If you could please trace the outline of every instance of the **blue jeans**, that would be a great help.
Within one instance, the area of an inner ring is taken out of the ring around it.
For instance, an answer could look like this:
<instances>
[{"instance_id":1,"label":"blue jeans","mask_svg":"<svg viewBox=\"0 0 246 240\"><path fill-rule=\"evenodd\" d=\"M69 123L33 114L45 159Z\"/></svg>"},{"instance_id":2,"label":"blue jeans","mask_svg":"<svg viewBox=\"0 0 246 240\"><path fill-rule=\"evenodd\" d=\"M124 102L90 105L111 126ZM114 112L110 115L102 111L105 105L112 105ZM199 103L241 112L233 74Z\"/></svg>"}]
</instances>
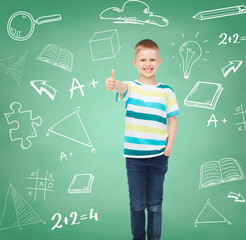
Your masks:
<instances>
[{"instance_id":1,"label":"blue jeans","mask_svg":"<svg viewBox=\"0 0 246 240\"><path fill-rule=\"evenodd\" d=\"M126 163L128 182L130 202L131 222L131 227L133 238L133 240L145 240L146 233L145 230L145 208L147 208L148 213L148 217L147 232L148 240L160 240L161 236L162 216L163 187L165 175L167 171L168 167L168 157L164 155L151 158L126 158Z\"/></svg>"}]
</instances>

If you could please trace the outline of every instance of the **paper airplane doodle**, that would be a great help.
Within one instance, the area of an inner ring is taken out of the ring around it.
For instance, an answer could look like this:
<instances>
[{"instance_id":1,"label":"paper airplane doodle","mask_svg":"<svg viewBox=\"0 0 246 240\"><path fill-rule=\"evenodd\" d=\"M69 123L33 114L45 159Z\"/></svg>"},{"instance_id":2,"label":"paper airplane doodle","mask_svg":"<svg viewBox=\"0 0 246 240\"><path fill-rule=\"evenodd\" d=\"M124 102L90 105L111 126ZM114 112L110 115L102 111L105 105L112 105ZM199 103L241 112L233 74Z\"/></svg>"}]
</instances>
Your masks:
<instances>
[{"instance_id":1,"label":"paper airplane doodle","mask_svg":"<svg viewBox=\"0 0 246 240\"><path fill-rule=\"evenodd\" d=\"M14 102L10 104L10 109L13 111L9 113L5 113L5 117L7 121L8 124L16 123L17 125L9 130L9 133L11 141L21 140L21 148L24 149L29 149L31 146L31 138L37 137L37 133L35 127L35 126L39 126L42 124L42 120L40 116L33 118L32 114L32 110L30 110L22 111L22 105L18 102Z\"/></svg>"},{"instance_id":2,"label":"paper airplane doodle","mask_svg":"<svg viewBox=\"0 0 246 240\"><path fill-rule=\"evenodd\" d=\"M2 230L19 227L21 229L22 226L36 224L41 222L45 224L45 223L34 210L15 189L12 184L10 184L6 195L4 207L2 217L0 223L0 230Z\"/></svg>"},{"instance_id":3,"label":"paper airplane doodle","mask_svg":"<svg viewBox=\"0 0 246 240\"><path fill-rule=\"evenodd\" d=\"M8 73L13 77L16 82L17 80L17 82L19 86L23 70L28 52L27 50L26 52L22 52L7 58L0 60L0 65L6 70L6 74Z\"/></svg>"},{"instance_id":4,"label":"paper airplane doodle","mask_svg":"<svg viewBox=\"0 0 246 240\"><path fill-rule=\"evenodd\" d=\"M79 115L78 110L74 112L73 112L50 127L48 130L47 136L49 136L49 133L53 133L57 135L67 139L73 141L91 148L93 149L91 151L95 153L95 149L93 148L92 148L92 144L90 139L87 133L83 123Z\"/></svg>"},{"instance_id":5,"label":"paper airplane doodle","mask_svg":"<svg viewBox=\"0 0 246 240\"><path fill-rule=\"evenodd\" d=\"M223 74L224 78L228 76L227 75L232 71L235 73L239 68L243 62L244 61L238 60L232 60L234 61L229 61L229 64L221 69L221 70Z\"/></svg>"},{"instance_id":6,"label":"paper airplane doodle","mask_svg":"<svg viewBox=\"0 0 246 240\"><path fill-rule=\"evenodd\" d=\"M195 227L197 227L197 224L201 224L218 223L224 223L233 224L225 218L222 214L211 205L209 199L208 199L206 204L201 211L195 221Z\"/></svg>"},{"instance_id":7,"label":"paper airplane doodle","mask_svg":"<svg viewBox=\"0 0 246 240\"><path fill-rule=\"evenodd\" d=\"M229 198L234 198L235 199L234 202L245 202L245 200L243 196L239 193L238 194L234 192L230 192L228 196L226 197Z\"/></svg>"},{"instance_id":8,"label":"paper airplane doodle","mask_svg":"<svg viewBox=\"0 0 246 240\"><path fill-rule=\"evenodd\" d=\"M31 86L37 91L39 95L42 95L43 92L47 94L52 100L54 100L57 90L54 88L50 86L46 83L48 81L44 80L32 80L34 81L30 81Z\"/></svg>"},{"instance_id":9,"label":"paper airplane doodle","mask_svg":"<svg viewBox=\"0 0 246 240\"><path fill-rule=\"evenodd\" d=\"M114 23L119 23L138 24L143 24L141 25L149 24L161 27L166 27L169 23L169 21L165 18L161 16L155 15L150 11L149 7L145 2L137 0L129 0L127 1L126 1L121 9L117 7L112 7L108 8L102 12L101 11L100 18L101 19L105 19L114 20Z\"/></svg>"}]
</instances>

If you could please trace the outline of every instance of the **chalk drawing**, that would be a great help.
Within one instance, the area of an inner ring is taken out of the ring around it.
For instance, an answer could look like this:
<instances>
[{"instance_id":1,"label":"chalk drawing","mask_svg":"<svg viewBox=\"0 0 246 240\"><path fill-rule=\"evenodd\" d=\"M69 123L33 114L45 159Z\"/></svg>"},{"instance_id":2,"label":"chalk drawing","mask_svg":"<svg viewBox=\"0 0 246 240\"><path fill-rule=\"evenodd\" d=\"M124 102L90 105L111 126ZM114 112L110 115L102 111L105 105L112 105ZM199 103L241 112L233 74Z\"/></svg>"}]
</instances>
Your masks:
<instances>
[{"instance_id":1,"label":"chalk drawing","mask_svg":"<svg viewBox=\"0 0 246 240\"><path fill-rule=\"evenodd\" d=\"M7 58L0 60L0 65L5 69L6 73L11 75L16 82L17 80L17 82L19 86L20 82L24 66L25 66L26 59L28 52L27 50L26 52L22 52Z\"/></svg>"},{"instance_id":2,"label":"chalk drawing","mask_svg":"<svg viewBox=\"0 0 246 240\"><path fill-rule=\"evenodd\" d=\"M192 89L186 98L185 97L184 104L187 106L202 108L204 108L214 110L221 94L223 90L223 88L221 84L215 83L198 81L194 87Z\"/></svg>"},{"instance_id":3,"label":"chalk drawing","mask_svg":"<svg viewBox=\"0 0 246 240\"><path fill-rule=\"evenodd\" d=\"M240 5L236 6L230 7L216 9L205 11L200 12L196 14L193 18L199 20L206 20L211 19L224 17L229 16L237 15L241 14L245 14L246 12L246 6L244 5Z\"/></svg>"},{"instance_id":4,"label":"chalk drawing","mask_svg":"<svg viewBox=\"0 0 246 240\"><path fill-rule=\"evenodd\" d=\"M195 221L195 226L196 228L198 224L210 224L215 223L213 224L224 223L228 223L229 225L233 224L225 218L215 207L210 204L210 200L208 198L207 202L199 214Z\"/></svg>"},{"instance_id":5,"label":"chalk drawing","mask_svg":"<svg viewBox=\"0 0 246 240\"><path fill-rule=\"evenodd\" d=\"M43 92L47 94L50 98L52 101L53 99L54 101L57 90L46 83L48 81L44 80L32 80L34 81L30 81L31 86L37 91L39 95L42 95Z\"/></svg>"},{"instance_id":6,"label":"chalk drawing","mask_svg":"<svg viewBox=\"0 0 246 240\"><path fill-rule=\"evenodd\" d=\"M61 19L61 15L59 14L46 16L40 17L35 20L34 20L33 16L29 13L24 11L18 11L13 14L9 19L7 25L7 31L9 36L13 39L17 41L24 41L30 38L32 35L34 31L35 27L36 24L40 25L40 24L58 21L62 20Z\"/></svg>"},{"instance_id":7,"label":"chalk drawing","mask_svg":"<svg viewBox=\"0 0 246 240\"><path fill-rule=\"evenodd\" d=\"M182 59L183 63L183 70L184 78L188 79L189 78L192 67L195 62L198 61L202 54L202 50L199 44L195 41L187 41L180 46L179 53Z\"/></svg>"},{"instance_id":8,"label":"chalk drawing","mask_svg":"<svg viewBox=\"0 0 246 240\"><path fill-rule=\"evenodd\" d=\"M45 224L45 223L35 211L24 199L17 191L13 186L14 185L10 184L6 195L4 207L2 217L0 223L0 230L2 230L19 227L21 229L22 226L36 224L41 222Z\"/></svg>"},{"instance_id":9,"label":"chalk drawing","mask_svg":"<svg viewBox=\"0 0 246 240\"><path fill-rule=\"evenodd\" d=\"M74 98L73 97L73 94L74 90L79 89L81 93L82 96L84 96L84 92L83 89L85 86L80 84L78 80L76 80L78 79L74 77L73 79L72 86L69 90L70 92L70 99ZM77 86L74 85L76 84Z\"/></svg>"},{"instance_id":10,"label":"chalk drawing","mask_svg":"<svg viewBox=\"0 0 246 240\"><path fill-rule=\"evenodd\" d=\"M75 193L91 193L92 183L93 185L94 176L91 174L75 174L75 175L68 189L68 191L70 194Z\"/></svg>"},{"instance_id":11,"label":"chalk drawing","mask_svg":"<svg viewBox=\"0 0 246 240\"><path fill-rule=\"evenodd\" d=\"M232 114L235 116L238 116L242 118L242 120L240 122L236 123L237 128L238 126L238 131L241 131L239 132L243 131L243 126L244 128L245 134L246 132L246 115L245 117L246 112L243 107L243 106L242 102L236 109L236 113Z\"/></svg>"},{"instance_id":12,"label":"chalk drawing","mask_svg":"<svg viewBox=\"0 0 246 240\"><path fill-rule=\"evenodd\" d=\"M62 49L59 47L53 44L48 44L43 50L37 58L37 60L39 60L58 67L70 72L72 71L73 65L74 56L73 55L70 51L66 49Z\"/></svg>"},{"instance_id":13,"label":"chalk drawing","mask_svg":"<svg viewBox=\"0 0 246 240\"><path fill-rule=\"evenodd\" d=\"M49 136L49 133L52 133L64 138L65 138L71 141L81 144L90 148L93 148L90 150L94 153L96 152L92 145L91 141L89 137L82 121L78 112L80 110L76 110L78 111L73 112L50 127L48 130L47 136Z\"/></svg>"},{"instance_id":14,"label":"chalk drawing","mask_svg":"<svg viewBox=\"0 0 246 240\"><path fill-rule=\"evenodd\" d=\"M40 177L39 170L38 168L37 170L32 172L30 176L28 178L32 184L32 187L28 187L28 194L29 196L33 196L33 191L34 193L34 201L36 201L38 192L41 192L43 195L43 199L45 202L46 198L46 192L53 192L54 182L53 173L51 173L48 171L46 171L45 177Z\"/></svg>"},{"instance_id":15,"label":"chalk drawing","mask_svg":"<svg viewBox=\"0 0 246 240\"><path fill-rule=\"evenodd\" d=\"M206 57L205 56L206 54L210 54L210 51L206 50L202 50L201 44L204 44L208 42L208 40L203 40L202 43L198 43L198 38L200 33L198 30L193 40L189 40L182 43L179 48L179 54L183 63L178 66L181 67L182 65L183 71L183 75L185 79L186 79L190 78L191 72L195 65L201 66L199 62L200 58L201 59L206 62L208 61ZM176 47L177 43L172 42L171 45ZM185 36L184 33L182 33L182 37L184 40ZM177 57L175 55L171 57L174 59Z\"/></svg>"},{"instance_id":16,"label":"chalk drawing","mask_svg":"<svg viewBox=\"0 0 246 240\"><path fill-rule=\"evenodd\" d=\"M242 37L238 35L240 34L236 33L232 35L234 36L228 36L227 33L221 33L223 34L219 34L221 35L218 37L223 39L217 44L220 45L227 45L229 43L236 44L234 43L238 44L242 42L240 41L244 41L246 40L246 36L242 36Z\"/></svg>"},{"instance_id":17,"label":"chalk drawing","mask_svg":"<svg viewBox=\"0 0 246 240\"><path fill-rule=\"evenodd\" d=\"M64 157L66 161L67 159L67 154L66 154L63 152L61 152L60 158L60 162L64 161L63 160ZM74 154L70 152L69 155L70 156L72 156Z\"/></svg>"},{"instance_id":18,"label":"chalk drawing","mask_svg":"<svg viewBox=\"0 0 246 240\"><path fill-rule=\"evenodd\" d=\"M10 104L10 109L13 111L9 113L4 113L6 119L8 124L10 124L17 123L16 127L12 127L9 131L9 133L11 141L21 140L21 148L24 149L28 149L30 148L32 144L31 142L31 138L37 137L37 133L35 127L40 126L41 126L42 122L42 120L40 116L33 118L32 114L32 110L30 110L22 111L22 105L18 102L14 102ZM23 135L23 131L25 135L24 137Z\"/></svg>"},{"instance_id":19,"label":"chalk drawing","mask_svg":"<svg viewBox=\"0 0 246 240\"><path fill-rule=\"evenodd\" d=\"M106 59L115 58L121 47L120 44L119 39L118 32L117 28L112 30L97 32L95 33L89 41L90 50L91 54L92 61L104 60Z\"/></svg>"},{"instance_id":20,"label":"chalk drawing","mask_svg":"<svg viewBox=\"0 0 246 240\"><path fill-rule=\"evenodd\" d=\"M234 198L234 202L245 202L245 200L243 196L239 193L238 194L234 192L230 192L227 197L228 198Z\"/></svg>"},{"instance_id":21,"label":"chalk drawing","mask_svg":"<svg viewBox=\"0 0 246 240\"><path fill-rule=\"evenodd\" d=\"M237 160L230 158L227 157L222 159L218 161L210 161L203 164L200 169L200 178L199 189L212 186L221 184L227 182L235 181L240 180L244 180L245 178L244 174Z\"/></svg>"},{"instance_id":22,"label":"chalk drawing","mask_svg":"<svg viewBox=\"0 0 246 240\"><path fill-rule=\"evenodd\" d=\"M111 7L104 10L100 15L100 19L103 19L114 20L114 23L136 24L140 24L143 25L148 24L157 26L162 27L166 27L169 23L169 21L165 18L161 16L155 15L150 11L149 7L145 2L137 0L129 0L127 1L126 1L121 9L117 7Z\"/></svg>"},{"instance_id":23,"label":"chalk drawing","mask_svg":"<svg viewBox=\"0 0 246 240\"><path fill-rule=\"evenodd\" d=\"M66 215L63 219L63 217L61 213L56 213L52 216L51 220L53 221L57 218L55 225L50 229L52 230L59 228L57 229L63 228L63 225L61 223L63 220L65 226L66 225L77 225L81 223L80 220L81 221L86 220L89 218L89 220L93 219L93 217L95 221L99 221L98 215L97 211L96 213L94 213L94 209L90 209L90 213L88 217L88 214L84 214L80 216L79 217L77 212L71 212L68 218ZM79 218L80 221L79 222L78 219Z\"/></svg>"}]
</instances>

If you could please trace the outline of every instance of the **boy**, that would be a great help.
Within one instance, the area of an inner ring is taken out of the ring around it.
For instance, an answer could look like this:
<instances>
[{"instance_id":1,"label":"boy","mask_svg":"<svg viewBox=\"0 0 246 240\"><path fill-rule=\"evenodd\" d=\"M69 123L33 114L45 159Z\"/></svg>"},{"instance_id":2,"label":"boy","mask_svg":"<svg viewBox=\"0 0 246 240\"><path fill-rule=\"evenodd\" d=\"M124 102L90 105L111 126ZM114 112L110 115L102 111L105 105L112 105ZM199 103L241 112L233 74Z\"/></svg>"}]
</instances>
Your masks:
<instances>
[{"instance_id":1,"label":"boy","mask_svg":"<svg viewBox=\"0 0 246 240\"><path fill-rule=\"evenodd\" d=\"M135 57L132 64L137 68L139 76L137 80L122 82L115 80L113 69L111 73L111 77L106 80L106 90L113 90L117 92L116 101L125 100L126 118L125 133L124 156L126 159L126 163L130 201L131 225L133 240L145 240L145 208L147 208L148 214L148 219L147 232L148 240L160 240L161 236L162 212L163 190L164 179L168 166L168 159L176 136L177 124L176 116L179 112L179 110L174 92L170 87L156 81L155 75L161 63L159 56L159 49L157 44L151 40L146 39L139 42L135 47ZM168 123L168 134L167 131L167 121Z\"/></svg>"}]
</instances>

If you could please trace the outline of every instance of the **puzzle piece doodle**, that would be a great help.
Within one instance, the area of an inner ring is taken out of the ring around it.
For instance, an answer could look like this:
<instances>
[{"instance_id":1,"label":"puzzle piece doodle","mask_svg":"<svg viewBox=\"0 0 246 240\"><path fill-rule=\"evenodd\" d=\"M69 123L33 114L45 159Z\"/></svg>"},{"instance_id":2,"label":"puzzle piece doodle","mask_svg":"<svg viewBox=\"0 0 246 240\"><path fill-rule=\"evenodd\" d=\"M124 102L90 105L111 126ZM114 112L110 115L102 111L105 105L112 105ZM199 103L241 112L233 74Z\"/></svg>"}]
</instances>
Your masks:
<instances>
[{"instance_id":1,"label":"puzzle piece doodle","mask_svg":"<svg viewBox=\"0 0 246 240\"><path fill-rule=\"evenodd\" d=\"M10 109L13 111L9 113L4 113L6 119L8 124L12 124L16 125L12 127L9 131L9 133L11 141L21 140L21 148L24 149L28 149L31 147L31 143L30 139L38 136L35 127L36 124L36 126L40 126L42 123L42 118L39 116L35 118L33 118L32 114L32 110L21 111L22 107L22 105L18 102L14 102L10 104Z\"/></svg>"}]
</instances>

